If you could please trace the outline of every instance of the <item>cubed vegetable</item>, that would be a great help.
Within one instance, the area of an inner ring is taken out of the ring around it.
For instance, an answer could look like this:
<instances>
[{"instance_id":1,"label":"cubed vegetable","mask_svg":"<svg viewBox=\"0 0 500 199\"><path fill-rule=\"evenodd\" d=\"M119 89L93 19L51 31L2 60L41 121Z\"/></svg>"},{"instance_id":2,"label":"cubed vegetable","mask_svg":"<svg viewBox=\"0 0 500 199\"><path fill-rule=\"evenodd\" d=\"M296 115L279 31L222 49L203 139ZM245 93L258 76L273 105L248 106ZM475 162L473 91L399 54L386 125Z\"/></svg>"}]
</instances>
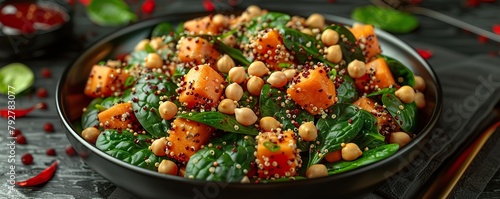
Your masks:
<instances>
[{"instance_id":1,"label":"cubed vegetable","mask_svg":"<svg viewBox=\"0 0 500 199\"><path fill-rule=\"evenodd\" d=\"M388 112L389 111L385 110L381 103L378 103L372 99L365 97L360 97L359 99L352 103L355 105L369 112L374 115L377 119L377 122L379 130L386 127L391 127L393 125L397 125L393 120L391 116Z\"/></svg>"},{"instance_id":2,"label":"cubed vegetable","mask_svg":"<svg viewBox=\"0 0 500 199\"><path fill-rule=\"evenodd\" d=\"M258 34L255 40L252 41L250 45L253 50L254 55L256 59L262 61L267 64L268 67L272 70L281 70L282 66L287 66L295 63L291 60L292 55L286 48L283 42L282 36L277 29L266 29Z\"/></svg>"},{"instance_id":3,"label":"cubed vegetable","mask_svg":"<svg viewBox=\"0 0 500 199\"><path fill-rule=\"evenodd\" d=\"M333 81L329 78L328 71L326 67L319 66L317 67L303 72L297 76L292 80L294 82L287 90L288 95L299 105L310 113L314 115L321 113L322 109L323 110L336 103L336 90Z\"/></svg>"},{"instance_id":4,"label":"cubed vegetable","mask_svg":"<svg viewBox=\"0 0 500 199\"><path fill-rule=\"evenodd\" d=\"M264 132L259 134L256 138L258 142L256 157L256 162L258 169L258 176L264 179L290 177L295 175L299 166L301 161L296 144L296 136L292 130L286 130L288 131L270 132Z\"/></svg>"},{"instance_id":5,"label":"cubed vegetable","mask_svg":"<svg viewBox=\"0 0 500 199\"><path fill-rule=\"evenodd\" d=\"M137 125L137 121L134 115L131 102L127 102L123 103L119 103L103 111L98 114L98 119L104 129L114 129L118 130L133 129Z\"/></svg>"},{"instance_id":6,"label":"cubed vegetable","mask_svg":"<svg viewBox=\"0 0 500 199\"><path fill-rule=\"evenodd\" d=\"M363 76L354 80L358 89L364 92L369 93L375 90L391 87L396 84L395 80L386 62L383 58L378 58L374 60L367 63L366 66L367 73Z\"/></svg>"},{"instance_id":7,"label":"cubed vegetable","mask_svg":"<svg viewBox=\"0 0 500 199\"><path fill-rule=\"evenodd\" d=\"M214 47L214 45L205 39L200 37L184 37L180 39L177 45L178 47L178 51L177 55L180 61L186 63L193 65L205 64L209 64L213 67L215 67L218 60L221 55L219 51Z\"/></svg>"},{"instance_id":8,"label":"cubed vegetable","mask_svg":"<svg viewBox=\"0 0 500 199\"><path fill-rule=\"evenodd\" d=\"M190 71L185 75L182 83L181 84L182 88L181 89L182 91L179 96L179 101L189 108L198 107L210 108L217 105L224 91L224 87L223 85L224 81L223 77L219 74L214 69L207 65L200 65L190 69Z\"/></svg>"},{"instance_id":9,"label":"cubed vegetable","mask_svg":"<svg viewBox=\"0 0 500 199\"><path fill-rule=\"evenodd\" d=\"M124 70L101 65L94 65L92 69L84 89L84 94L91 97L107 97L113 95L114 92L118 92L122 91L125 87L125 83L129 75Z\"/></svg>"},{"instance_id":10,"label":"cubed vegetable","mask_svg":"<svg viewBox=\"0 0 500 199\"><path fill-rule=\"evenodd\" d=\"M382 51L379 44L373 25L355 24L350 30L356 38L362 45L362 47L363 53L366 59L366 60L370 60L381 53Z\"/></svg>"},{"instance_id":11,"label":"cubed vegetable","mask_svg":"<svg viewBox=\"0 0 500 199\"><path fill-rule=\"evenodd\" d=\"M190 157L197 151L201 148L202 145L206 144L211 136L214 129L206 125L194 121L178 118L173 121L172 127L169 131L169 135L167 138L167 143L166 154L170 157L179 161L179 162L184 164L188 162Z\"/></svg>"},{"instance_id":12,"label":"cubed vegetable","mask_svg":"<svg viewBox=\"0 0 500 199\"><path fill-rule=\"evenodd\" d=\"M218 34L222 33L222 31L228 27L228 20L222 15L209 15L211 16L207 16L200 18L196 18L185 22L184 25L184 29L190 32L192 32L196 34Z\"/></svg>"}]
</instances>

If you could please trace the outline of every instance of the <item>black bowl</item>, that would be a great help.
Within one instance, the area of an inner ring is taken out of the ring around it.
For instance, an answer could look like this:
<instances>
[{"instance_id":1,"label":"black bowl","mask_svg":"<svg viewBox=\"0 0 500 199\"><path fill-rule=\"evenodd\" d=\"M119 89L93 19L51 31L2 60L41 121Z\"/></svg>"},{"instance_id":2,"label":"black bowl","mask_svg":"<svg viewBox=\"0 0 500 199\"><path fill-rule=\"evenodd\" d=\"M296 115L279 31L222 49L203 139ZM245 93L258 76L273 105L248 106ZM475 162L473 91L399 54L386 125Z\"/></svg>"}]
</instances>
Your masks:
<instances>
[{"instance_id":1,"label":"black bowl","mask_svg":"<svg viewBox=\"0 0 500 199\"><path fill-rule=\"evenodd\" d=\"M125 163L106 154L82 138L77 130L82 110L88 103L89 99L83 95L83 88L91 68L94 63L132 51L135 44L142 39L148 37L153 27L160 22L164 21L177 22L206 14L208 13L199 13L155 18L128 26L108 36L94 44L87 50L67 68L58 83L56 96L58 112L63 124L68 130L67 137L76 150L90 167L117 186L144 198L273 198L304 198L317 197L329 193L336 197L345 198L350 198L368 193L384 182L391 176L405 168L424 146L429 139L433 128L440 114L442 99L441 90L437 77L429 65L420 57L416 51L395 37L385 32L376 29L384 54L396 58L411 68L414 73L420 75L426 80L427 86L425 93L428 106L419 114L420 122L418 130L418 136L411 142L392 156L379 162L351 171L326 177L290 182L263 184L247 184L212 182L182 178L177 176L165 175ZM328 21L349 24L353 21L330 15L325 15Z\"/></svg>"}]
</instances>

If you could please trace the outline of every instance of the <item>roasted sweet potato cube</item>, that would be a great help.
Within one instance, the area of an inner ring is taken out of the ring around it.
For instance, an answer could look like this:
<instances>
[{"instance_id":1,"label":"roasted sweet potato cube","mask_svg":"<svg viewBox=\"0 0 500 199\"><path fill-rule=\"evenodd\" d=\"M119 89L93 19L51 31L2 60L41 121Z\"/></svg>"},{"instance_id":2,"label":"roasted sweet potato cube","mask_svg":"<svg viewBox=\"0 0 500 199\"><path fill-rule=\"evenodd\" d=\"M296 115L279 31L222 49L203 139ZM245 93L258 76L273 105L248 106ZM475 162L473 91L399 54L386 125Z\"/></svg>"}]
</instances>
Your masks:
<instances>
[{"instance_id":1,"label":"roasted sweet potato cube","mask_svg":"<svg viewBox=\"0 0 500 199\"><path fill-rule=\"evenodd\" d=\"M301 163L300 156L298 156L298 152L296 144L296 136L292 130L286 130L288 131L270 132L266 132L260 133L257 137L258 143L256 156L256 162L258 170L258 176L264 179L290 177L295 175L299 166Z\"/></svg>"},{"instance_id":2,"label":"roasted sweet potato cube","mask_svg":"<svg viewBox=\"0 0 500 199\"><path fill-rule=\"evenodd\" d=\"M220 74L209 66L207 65L200 65L190 69L190 70L184 77L182 84L182 91L179 96L179 101L185 105L189 108L196 107L200 107L209 108L217 105L224 90L223 87L224 80Z\"/></svg>"},{"instance_id":3,"label":"roasted sweet potato cube","mask_svg":"<svg viewBox=\"0 0 500 199\"><path fill-rule=\"evenodd\" d=\"M107 97L113 95L114 92L122 91L125 87L125 82L130 75L123 70L100 65L94 65L92 69L84 89L84 94L91 97Z\"/></svg>"},{"instance_id":4,"label":"roasted sweet potato cube","mask_svg":"<svg viewBox=\"0 0 500 199\"><path fill-rule=\"evenodd\" d=\"M367 93L380 89L390 87L396 84L395 80L386 62L383 58L378 58L371 61L366 64L366 73L364 76L354 79L358 89Z\"/></svg>"},{"instance_id":5,"label":"roasted sweet potato cube","mask_svg":"<svg viewBox=\"0 0 500 199\"><path fill-rule=\"evenodd\" d=\"M268 67L272 70L281 70L280 64L294 64L293 60L289 58L293 55L289 52L286 48L283 42L282 36L278 30L272 29L266 29L258 34L255 40L253 40L250 46L253 50L254 55L256 59L262 61L267 64Z\"/></svg>"},{"instance_id":6,"label":"roasted sweet potato cube","mask_svg":"<svg viewBox=\"0 0 500 199\"><path fill-rule=\"evenodd\" d=\"M381 53L382 51L379 44L373 25L372 25L355 24L350 30L356 38L362 45L361 47L366 60L370 60Z\"/></svg>"},{"instance_id":7,"label":"roasted sweet potato cube","mask_svg":"<svg viewBox=\"0 0 500 199\"><path fill-rule=\"evenodd\" d=\"M177 55L180 61L192 65L209 64L214 67L218 60L221 55L219 51L214 47L214 45L205 39L200 37L182 37L178 43L178 51Z\"/></svg>"},{"instance_id":8,"label":"roasted sweet potato cube","mask_svg":"<svg viewBox=\"0 0 500 199\"><path fill-rule=\"evenodd\" d=\"M188 162L190 157L197 151L201 148L201 146L207 143L213 132L213 128L203 124L185 119L178 118L173 121L173 125L169 132L169 136L167 137L167 141L166 154L170 157L179 161L179 162L184 164Z\"/></svg>"},{"instance_id":9,"label":"roasted sweet potato cube","mask_svg":"<svg viewBox=\"0 0 500 199\"><path fill-rule=\"evenodd\" d=\"M211 15L199 18L196 18L185 22L184 25L184 29L190 32L197 34L208 34L213 35L222 33L223 30L227 28L229 24L228 20L225 16L218 14L220 15Z\"/></svg>"},{"instance_id":10,"label":"roasted sweet potato cube","mask_svg":"<svg viewBox=\"0 0 500 199\"><path fill-rule=\"evenodd\" d=\"M133 129L135 125L134 123L137 121L134 115L132 108L132 103L128 102L117 104L103 111L98 114L98 119L104 129L113 129L120 130L129 129Z\"/></svg>"}]
</instances>

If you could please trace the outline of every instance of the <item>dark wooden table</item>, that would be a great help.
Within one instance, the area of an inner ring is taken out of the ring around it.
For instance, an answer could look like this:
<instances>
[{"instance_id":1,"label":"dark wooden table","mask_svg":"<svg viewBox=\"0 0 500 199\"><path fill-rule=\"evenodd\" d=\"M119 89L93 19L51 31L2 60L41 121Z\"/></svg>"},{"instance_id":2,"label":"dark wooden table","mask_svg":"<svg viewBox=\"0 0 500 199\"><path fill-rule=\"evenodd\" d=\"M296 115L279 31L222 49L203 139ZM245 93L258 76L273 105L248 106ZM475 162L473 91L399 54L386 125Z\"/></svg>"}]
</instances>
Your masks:
<instances>
[{"instance_id":1,"label":"dark wooden table","mask_svg":"<svg viewBox=\"0 0 500 199\"><path fill-rule=\"evenodd\" d=\"M77 156L70 156L65 153L65 149L69 145L55 108L55 86L64 68L70 64L84 48L100 38L118 29L120 27L100 27L90 22L85 14L83 5L76 3L73 7L74 34L69 40L61 41L58 48L52 53L42 57L26 60L15 59L7 60L0 60L0 67L12 62L21 62L32 68L35 73L35 81L32 94L20 96L15 99L17 108L29 107L40 101L48 103L48 110L36 110L27 117L16 119L15 128L20 129L27 139L27 145L17 144L15 150L15 163L8 162L9 154L7 132L7 120L0 118L0 139L1 143L0 152L0 167L2 171L0 175L0 198L135 198L108 181L92 170ZM477 36L460 29L426 17L418 16L420 23L420 28L410 34L401 34L396 36L417 48L444 53L450 53L456 56L491 55L497 58L500 54L499 44L481 39ZM443 0L430 2L424 1L422 5L471 23L491 31L493 25L500 25L500 3L496 1L489 3L481 3L476 7L463 6L467 2L452 0ZM150 15L143 14L140 9L142 1L134 0L129 2L135 12L143 19L160 15L203 10L202 0L188 1L173 0L161 1L156 1L157 6L154 13ZM54 177L45 186L30 188L16 188L9 192L8 173L9 167L15 166L16 180L23 180L38 173L55 160L59 160L59 167ZM325 0L311 0L295 4L303 5L301 9L328 11L326 13L347 17L356 6L370 4L366 1L360 1L352 2L348 0L329 1ZM487 183L481 187L479 198L500 198L500 171L490 179L484 179ZM288 9L285 1L266 2L266 9ZM21 163L21 156L26 153L31 153L34 157L34 163L26 166ZM49 95L45 98L40 98L33 92L39 88L47 88ZM45 133L42 126L47 123L55 125L55 133ZM445 64L451 60L432 58L428 61L432 64ZM49 68L52 72L52 77L48 78L42 77L41 72L42 68ZM214 0L217 9L226 9L227 1ZM7 96L0 94L0 108L7 107ZM55 148L57 156L46 156L45 151L49 148ZM498 142L489 142L488 150L498 148ZM461 179L462 186L474 186L466 184L472 182L467 179ZM380 198L380 195L373 194L367 197ZM465 176L473 176L474 172L473 168L467 171L473 174ZM302 6L294 5L291 10L297 9ZM251 4L245 1L236 1L245 4ZM460 198L452 193L451 197ZM258 3L262 1L251 1L251 3ZM497 152L495 158L500 157Z\"/></svg>"}]
</instances>

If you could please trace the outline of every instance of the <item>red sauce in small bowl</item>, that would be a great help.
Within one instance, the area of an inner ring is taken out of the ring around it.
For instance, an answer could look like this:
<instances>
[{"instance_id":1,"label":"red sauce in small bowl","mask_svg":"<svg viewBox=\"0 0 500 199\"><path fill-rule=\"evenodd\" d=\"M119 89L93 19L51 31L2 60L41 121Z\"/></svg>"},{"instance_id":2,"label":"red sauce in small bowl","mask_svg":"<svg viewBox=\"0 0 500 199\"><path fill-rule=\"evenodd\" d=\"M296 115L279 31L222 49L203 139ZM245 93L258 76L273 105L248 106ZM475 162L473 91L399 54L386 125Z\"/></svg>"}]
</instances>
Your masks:
<instances>
[{"instance_id":1,"label":"red sauce in small bowl","mask_svg":"<svg viewBox=\"0 0 500 199\"><path fill-rule=\"evenodd\" d=\"M0 6L0 32L6 35L32 34L42 30L49 30L57 28L69 20L69 17L62 7L56 4L48 2L28 3L8 3Z\"/></svg>"}]
</instances>

